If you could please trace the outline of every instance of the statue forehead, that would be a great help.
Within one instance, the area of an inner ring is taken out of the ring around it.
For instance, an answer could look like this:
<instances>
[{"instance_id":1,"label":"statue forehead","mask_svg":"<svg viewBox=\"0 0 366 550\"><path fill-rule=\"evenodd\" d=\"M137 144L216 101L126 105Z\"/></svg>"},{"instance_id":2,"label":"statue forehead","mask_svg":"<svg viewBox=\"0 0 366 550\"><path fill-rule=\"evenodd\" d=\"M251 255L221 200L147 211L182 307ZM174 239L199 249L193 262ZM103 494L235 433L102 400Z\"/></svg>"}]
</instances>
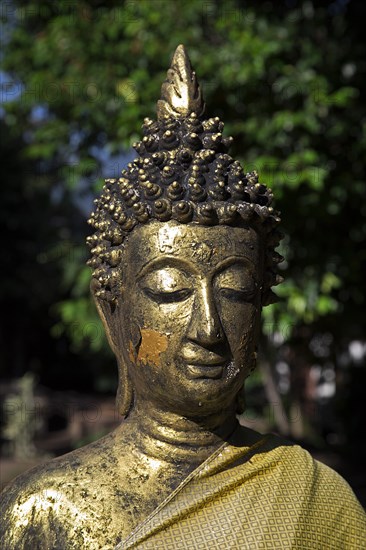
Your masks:
<instances>
[{"instance_id":1,"label":"statue forehead","mask_svg":"<svg viewBox=\"0 0 366 550\"><path fill-rule=\"evenodd\" d=\"M189 260L213 266L225 258L233 255L244 256L254 263L258 262L259 250L258 234L251 228L243 228L221 225L205 227L200 225L189 224L185 225L174 222L154 222L135 228L128 239L127 250L136 263L140 264L165 255L180 257Z\"/></svg>"}]
</instances>

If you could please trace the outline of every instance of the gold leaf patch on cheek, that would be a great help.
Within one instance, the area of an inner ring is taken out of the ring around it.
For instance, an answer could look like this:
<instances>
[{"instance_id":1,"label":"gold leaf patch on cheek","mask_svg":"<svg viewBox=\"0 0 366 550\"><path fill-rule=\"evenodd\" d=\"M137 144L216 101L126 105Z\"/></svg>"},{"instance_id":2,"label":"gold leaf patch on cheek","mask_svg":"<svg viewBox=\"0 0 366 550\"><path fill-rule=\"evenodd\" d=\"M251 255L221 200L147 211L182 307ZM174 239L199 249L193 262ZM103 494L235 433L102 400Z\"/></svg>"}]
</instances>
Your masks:
<instances>
[{"instance_id":1,"label":"gold leaf patch on cheek","mask_svg":"<svg viewBox=\"0 0 366 550\"><path fill-rule=\"evenodd\" d=\"M168 336L157 331L150 329L141 329L141 342L138 351L137 357L137 361L144 364L148 363L158 366L160 365L160 355L167 350L168 344ZM130 343L130 350L132 346Z\"/></svg>"}]
</instances>

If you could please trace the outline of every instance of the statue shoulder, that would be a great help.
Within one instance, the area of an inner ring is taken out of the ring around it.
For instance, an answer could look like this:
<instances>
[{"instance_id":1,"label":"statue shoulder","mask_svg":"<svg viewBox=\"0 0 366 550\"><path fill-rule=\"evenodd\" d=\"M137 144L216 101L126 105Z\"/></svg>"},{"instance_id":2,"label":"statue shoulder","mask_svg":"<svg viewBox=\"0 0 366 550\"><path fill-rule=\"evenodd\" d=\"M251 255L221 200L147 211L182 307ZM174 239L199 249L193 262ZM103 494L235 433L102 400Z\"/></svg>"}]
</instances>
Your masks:
<instances>
[{"instance_id":1,"label":"statue shoulder","mask_svg":"<svg viewBox=\"0 0 366 550\"><path fill-rule=\"evenodd\" d=\"M38 466L17 477L0 495L0 515L2 519L0 527L1 550L18 550L32 548L51 548L55 547L82 548L85 544L82 538L82 524L93 524L101 511L100 504L101 500L96 497L97 490L103 497L103 487L96 483L98 476L97 471L104 462L106 471L111 465L107 464L109 447L108 436L99 441Z\"/></svg>"},{"instance_id":2,"label":"statue shoulder","mask_svg":"<svg viewBox=\"0 0 366 550\"><path fill-rule=\"evenodd\" d=\"M50 519L56 517L57 503L59 496L57 488L62 478L52 461L42 465L38 466L17 477L14 481L7 486L0 496L0 515L2 519L0 529L1 548L11 550L34 547L37 540L46 540L50 525ZM52 548L52 539L48 539L47 544Z\"/></svg>"},{"instance_id":3,"label":"statue shoulder","mask_svg":"<svg viewBox=\"0 0 366 550\"><path fill-rule=\"evenodd\" d=\"M297 445L286 444L282 447L281 462L281 479L285 485L288 496L302 506L302 512L306 517L302 525L309 530L309 524L313 532L317 528L320 532L325 524L328 529L327 533L331 548L362 548L362 541L366 540L366 515L364 510L347 481L333 469L312 457L309 452Z\"/></svg>"}]
</instances>

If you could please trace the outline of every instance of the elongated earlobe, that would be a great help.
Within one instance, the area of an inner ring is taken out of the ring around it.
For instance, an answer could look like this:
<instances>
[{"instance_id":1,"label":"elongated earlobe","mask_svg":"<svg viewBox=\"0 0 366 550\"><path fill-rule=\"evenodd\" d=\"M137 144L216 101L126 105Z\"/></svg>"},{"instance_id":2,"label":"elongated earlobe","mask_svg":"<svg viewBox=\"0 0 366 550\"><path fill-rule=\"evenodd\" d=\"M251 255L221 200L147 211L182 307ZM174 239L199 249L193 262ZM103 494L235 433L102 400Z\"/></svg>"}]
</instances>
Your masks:
<instances>
[{"instance_id":1,"label":"elongated earlobe","mask_svg":"<svg viewBox=\"0 0 366 550\"><path fill-rule=\"evenodd\" d=\"M110 346L115 355L117 355L118 347L118 335L116 334L115 311L117 306L114 304L113 306L108 302L104 300L97 296L96 291L96 285L93 278L90 285L91 293L93 297L98 313L103 324L104 329Z\"/></svg>"},{"instance_id":2,"label":"elongated earlobe","mask_svg":"<svg viewBox=\"0 0 366 550\"><path fill-rule=\"evenodd\" d=\"M91 292L99 315L103 324L109 344L117 360L118 366L118 386L116 398L116 406L120 415L126 417L129 413L133 404L134 395L133 388L128 372L127 364L124 355L123 345L119 323L119 316L118 303L112 304L98 297L95 292L95 287L92 279L91 286Z\"/></svg>"}]
</instances>

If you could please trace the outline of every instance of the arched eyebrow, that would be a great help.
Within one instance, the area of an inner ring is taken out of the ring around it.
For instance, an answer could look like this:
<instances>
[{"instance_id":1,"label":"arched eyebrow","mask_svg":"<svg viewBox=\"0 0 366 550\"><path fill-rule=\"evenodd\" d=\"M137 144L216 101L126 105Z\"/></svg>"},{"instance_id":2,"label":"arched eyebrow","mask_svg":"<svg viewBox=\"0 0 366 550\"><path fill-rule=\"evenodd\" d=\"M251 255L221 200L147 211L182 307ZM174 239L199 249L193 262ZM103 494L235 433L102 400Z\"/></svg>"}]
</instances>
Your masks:
<instances>
[{"instance_id":1,"label":"arched eyebrow","mask_svg":"<svg viewBox=\"0 0 366 550\"><path fill-rule=\"evenodd\" d=\"M142 267L138 272L136 276L136 280L140 279L146 275L152 272L165 267L173 267L177 268L181 271L187 275L198 274L198 272L191 263L183 259L172 256L166 255L163 257L154 258L142 266Z\"/></svg>"},{"instance_id":2,"label":"arched eyebrow","mask_svg":"<svg viewBox=\"0 0 366 550\"><path fill-rule=\"evenodd\" d=\"M144 264L137 274L135 279L138 280L152 272L165 267L173 267L177 268L187 275L194 275L199 274L199 270L194 267L191 262L184 259L168 255L167 256L155 258ZM234 255L226 258L215 266L209 273L214 276L231 266L237 264L242 265L250 269L251 273L255 271L256 267L255 263L248 257L241 255Z\"/></svg>"},{"instance_id":3,"label":"arched eyebrow","mask_svg":"<svg viewBox=\"0 0 366 550\"><path fill-rule=\"evenodd\" d=\"M229 267L238 264L242 265L250 269L253 273L257 267L253 260L252 260L246 256L240 255L236 255L225 258L221 263L217 264L213 271L213 276L223 271Z\"/></svg>"}]
</instances>

